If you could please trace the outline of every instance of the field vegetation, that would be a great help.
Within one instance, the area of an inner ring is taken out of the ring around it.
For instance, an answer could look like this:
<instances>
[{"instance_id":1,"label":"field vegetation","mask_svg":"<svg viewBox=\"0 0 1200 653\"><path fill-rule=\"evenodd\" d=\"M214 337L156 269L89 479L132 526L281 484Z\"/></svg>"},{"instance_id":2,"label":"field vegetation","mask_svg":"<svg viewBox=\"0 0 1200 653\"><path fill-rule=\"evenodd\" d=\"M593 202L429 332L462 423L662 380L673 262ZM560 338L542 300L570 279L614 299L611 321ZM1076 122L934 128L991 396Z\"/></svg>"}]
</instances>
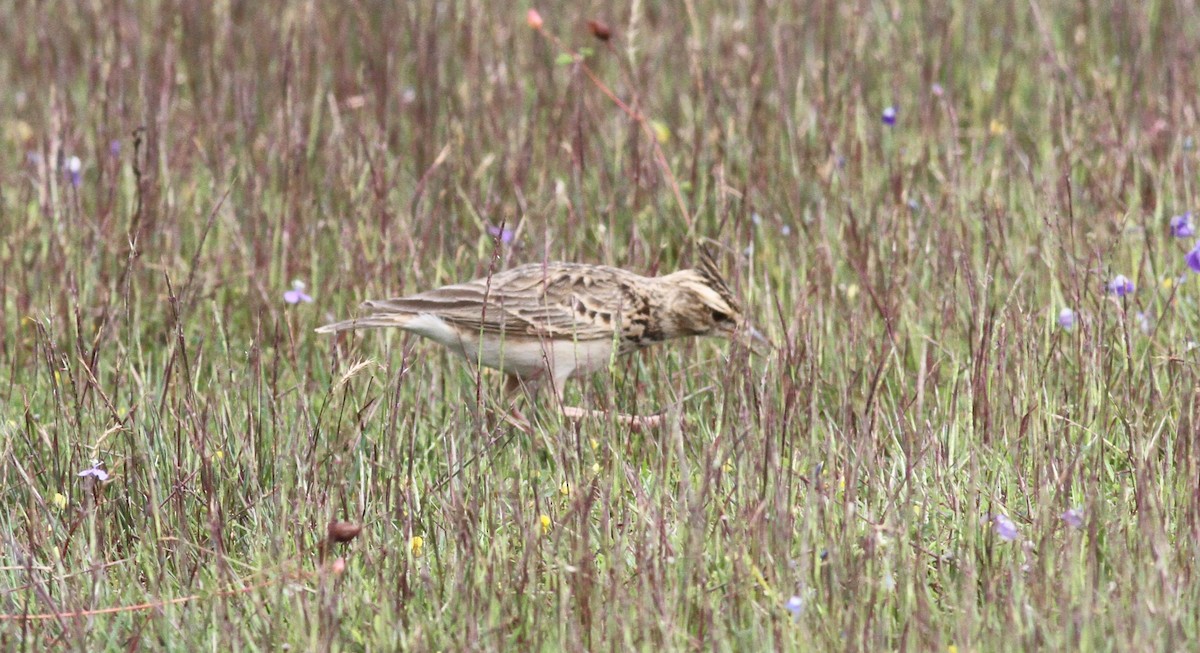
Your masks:
<instances>
[{"instance_id":1,"label":"field vegetation","mask_svg":"<svg viewBox=\"0 0 1200 653\"><path fill-rule=\"evenodd\" d=\"M655 650L1176 651L1198 646L1200 529L1200 284L1196 232L1200 17L1191 2L650 2L520 5L486 2L8 2L0 29L0 650ZM522 408L534 421L527 435L502 418L501 378L398 331L327 338L313 328L352 315L360 300L408 294L534 260L606 263L653 275L692 265L697 240L707 238L756 323L778 346L768 357L715 339L664 345L567 387L570 403L634 413L667 412L667 426L637 433L613 420L564 421L544 397Z\"/></svg>"}]
</instances>

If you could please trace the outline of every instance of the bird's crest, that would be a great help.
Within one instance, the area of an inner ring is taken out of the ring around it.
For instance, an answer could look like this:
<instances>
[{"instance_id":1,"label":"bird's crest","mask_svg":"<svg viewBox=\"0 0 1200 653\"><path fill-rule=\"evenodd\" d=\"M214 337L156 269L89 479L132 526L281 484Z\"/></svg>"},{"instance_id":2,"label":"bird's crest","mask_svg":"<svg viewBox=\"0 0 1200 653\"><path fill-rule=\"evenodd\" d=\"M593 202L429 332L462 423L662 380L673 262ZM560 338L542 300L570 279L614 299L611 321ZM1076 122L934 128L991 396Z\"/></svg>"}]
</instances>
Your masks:
<instances>
[{"instance_id":1,"label":"bird's crest","mask_svg":"<svg viewBox=\"0 0 1200 653\"><path fill-rule=\"evenodd\" d=\"M709 246L701 244L698 248L699 265L696 269L714 291L732 308L740 312L741 308L740 303L725 281L718 267L715 259Z\"/></svg>"}]
</instances>

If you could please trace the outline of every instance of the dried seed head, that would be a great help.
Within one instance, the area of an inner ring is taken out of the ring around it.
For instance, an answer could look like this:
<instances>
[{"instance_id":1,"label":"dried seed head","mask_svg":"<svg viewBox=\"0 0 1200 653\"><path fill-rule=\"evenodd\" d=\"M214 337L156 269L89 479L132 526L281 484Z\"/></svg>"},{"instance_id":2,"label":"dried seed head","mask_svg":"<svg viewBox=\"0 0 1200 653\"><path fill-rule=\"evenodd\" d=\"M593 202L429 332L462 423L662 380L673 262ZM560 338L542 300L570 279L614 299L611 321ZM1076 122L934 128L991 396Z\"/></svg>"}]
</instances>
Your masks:
<instances>
[{"instance_id":1,"label":"dried seed head","mask_svg":"<svg viewBox=\"0 0 1200 653\"><path fill-rule=\"evenodd\" d=\"M601 21L593 19L588 19L587 25L592 35L598 39L605 42L609 41L612 35L612 32L609 26L605 23Z\"/></svg>"},{"instance_id":2,"label":"dried seed head","mask_svg":"<svg viewBox=\"0 0 1200 653\"><path fill-rule=\"evenodd\" d=\"M344 543L349 542L359 535L362 529L361 525L348 522L335 521L330 522L328 526L327 533L328 538L331 542Z\"/></svg>"},{"instance_id":3,"label":"dried seed head","mask_svg":"<svg viewBox=\"0 0 1200 653\"><path fill-rule=\"evenodd\" d=\"M540 30L543 26L543 20L538 11L534 9L529 9L526 17L528 26L535 30Z\"/></svg>"}]
</instances>

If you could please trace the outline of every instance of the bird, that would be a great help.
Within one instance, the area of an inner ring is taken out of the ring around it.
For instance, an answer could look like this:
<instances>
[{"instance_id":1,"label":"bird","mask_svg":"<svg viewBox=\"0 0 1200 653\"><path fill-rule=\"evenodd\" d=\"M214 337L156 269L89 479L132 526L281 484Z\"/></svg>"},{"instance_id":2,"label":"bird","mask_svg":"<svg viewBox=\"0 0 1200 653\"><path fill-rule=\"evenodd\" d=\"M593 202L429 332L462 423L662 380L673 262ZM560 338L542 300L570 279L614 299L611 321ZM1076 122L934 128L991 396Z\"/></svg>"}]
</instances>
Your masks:
<instances>
[{"instance_id":1,"label":"bird","mask_svg":"<svg viewBox=\"0 0 1200 653\"><path fill-rule=\"evenodd\" d=\"M506 393L522 387L534 392L545 386L552 387L564 415L574 419L605 413L561 405L567 379L583 376L608 367L615 359L663 342L686 337L714 336L745 341L755 350L770 349L771 343L749 322L706 248L700 250L699 266L660 276L645 276L623 269L604 265L564 262L530 263L462 283L449 285L410 296L363 302L364 316L319 326L317 333L330 334L357 329L398 328L428 339L481 366L498 370L507 376ZM655 425L658 416L642 417L617 414L618 420L636 427Z\"/></svg>"}]
</instances>

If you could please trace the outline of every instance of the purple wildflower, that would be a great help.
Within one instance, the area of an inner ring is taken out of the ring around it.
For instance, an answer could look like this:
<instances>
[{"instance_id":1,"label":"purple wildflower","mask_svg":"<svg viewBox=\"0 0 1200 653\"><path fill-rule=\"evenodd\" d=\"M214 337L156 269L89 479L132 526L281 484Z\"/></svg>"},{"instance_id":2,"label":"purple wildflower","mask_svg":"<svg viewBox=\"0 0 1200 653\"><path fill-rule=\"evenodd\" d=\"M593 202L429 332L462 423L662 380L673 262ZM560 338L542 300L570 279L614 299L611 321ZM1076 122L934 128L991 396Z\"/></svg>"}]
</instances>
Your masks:
<instances>
[{"instance_id":1,"label":"purple wildflower","mask_svg":"<svg viewBox=\"0 0 1200 653\"><path fill-rule=\"evenodd\" d=\"M1185 214L1174 216L1170 219L1170 228L1173 236L1179 238L1185 238L1194 236L1196 232L1193 222L1191 212L1185 212Z\"/></svg>"},{"instance_id":2,"label":"purple wildflower","mask_svg":"<svg viewBox=\"0 0 1200 653\"><path fill-rule=\"evenodd\" d=\"M502 243L506 245L511 243L515 236L514 230L506 227L500 227L489 225L487 228L487 233L494 237L498 237Z\"/></svg>"},{"instance_id":3,"label":"purple wildflower","mask_svg":"<svg viewBox=\"0 0 1200 653\"><path fill-rule=\"evenodd\" d=\"M1060 515L1061 519L1070 527L1076 529L1082 528L1084 515L1082 509L1076 508L1071 508Z\"/></svg>"},{"instance_id":4,"label":"purple wildflower","mask_svg":"<svg viewBox=\"0 0 1200 653\"><path fill-rule=\"evenodd\" d=\"M791 613L794 620L798 620L803 612L804 606L804 602L803 598L797 595L793 595L785 602L784 607L787 611Z\"/></svg>"},{"instance_id":5,"label":"purple wildflower","mask_svg":"<svg viewBox=\"0 0 1200 653\"><path fill-rule=\"evenodd\" d=\"M1007 542L1015 541L1019 535L1018 529L1012 520L1005 515L1001 514L996 514L993 519L994 528L998 537Z\"/></svg>"},{"instance_id":6,"label":"purple wildflower","mask_svg":"<svg viewBox=\"0 0 1200 653\"><path fill-rule=\"evenodd\" d=\"M104 470L100 468L100 461L93 461L93 466L78 473L77 476L85 478L91 477L100 482L106 481L109 477L109 474Z\"/></svg>"},{"instance_id":7,"label":"purple wildflower","mask_svg":"<svg viewBox=\"0 0 1200 653\"><path fill-rule=\"evenodd\" d=\"M1200 273L1200 241L1198 241L1194 247L1185 255L1185 261L1189 268L1195 272Z\"/></svg>"},{"instance_id":8,"label":"purple wildflower","mask_svg":"<svg viewBox=\"0 0 1200 653\"><path fill-rule=\"evenodd\" d=\"M114 139L110 141L109 154L114 158L119 158L122 148L120 140Z\"/></svg>"},{"instance_id":9,"label":"purple wildflower","mask_svg":"<svg viewBox=\"0 0 1200 653\"><path fill-rule=\"evenodd\" d=\"M897 109L893 106L887 106L882 113L882 122L887 125L891 126L895 125L897 118Z\"/></svg>"},{"instance_id":10,"label":"purple wildflower","mask_svg":"<svg viewBox=\"0 0 1200 653\"><path fill-rule=\"evenodd\" d=\"M944 95L944 89L940 83L934 82L931 87L931 91L934 96L940 97Z\"/></svg>"},{"instance_id":11,"label":"purple wildflower","mask_svg":"<svg viewBox=\"0 0 1200 653\"><path fill-rule=\"evenodd\" d=\"M1119 274L1109 282L1107 288L1110 293L1120 297L1131 294L1135 291L1135 286L1133 282L1125 276ZM1194 269L1200 270L1200 266ZM1200 265L1200 260L1197 264Z\"/></svg>"},{"instance_id":12,"label":"purple wildflower","mask_svg":"<svg viewBox=\"0 0 1200 653\"><path fill-rule=\"evenodd\" d=\"M1077 316L1073 310L1069 308L1063 308L1058 315L1057 322L1060 327L1066 330L1072 329L1076 322Z\"/></svg>"},{"instance_id":13,"label":"purple wildflower","mask_svg":"<svg viewBox=\"0 0 1200 653\"><path fill-rule=\"evenodd\" d=\"M72 156L67 158L64 164L64 169L73 187L78 187L81 182L81 176L82 162L80 158L76 156Z\"/></svg>"},{"instance_id":14,"label":"purple wildflower","mask_svg":"<svg viewBox=\"0 0 1200 653\"><path fill-rule=\"evenodd\" d=\"M313 301L312 297L304 292L306 288L305 284L298 280L292 281L292 289L284 293L283 297L285 302L289 304L310 303Z\"/></svg>"}]
</instances>

